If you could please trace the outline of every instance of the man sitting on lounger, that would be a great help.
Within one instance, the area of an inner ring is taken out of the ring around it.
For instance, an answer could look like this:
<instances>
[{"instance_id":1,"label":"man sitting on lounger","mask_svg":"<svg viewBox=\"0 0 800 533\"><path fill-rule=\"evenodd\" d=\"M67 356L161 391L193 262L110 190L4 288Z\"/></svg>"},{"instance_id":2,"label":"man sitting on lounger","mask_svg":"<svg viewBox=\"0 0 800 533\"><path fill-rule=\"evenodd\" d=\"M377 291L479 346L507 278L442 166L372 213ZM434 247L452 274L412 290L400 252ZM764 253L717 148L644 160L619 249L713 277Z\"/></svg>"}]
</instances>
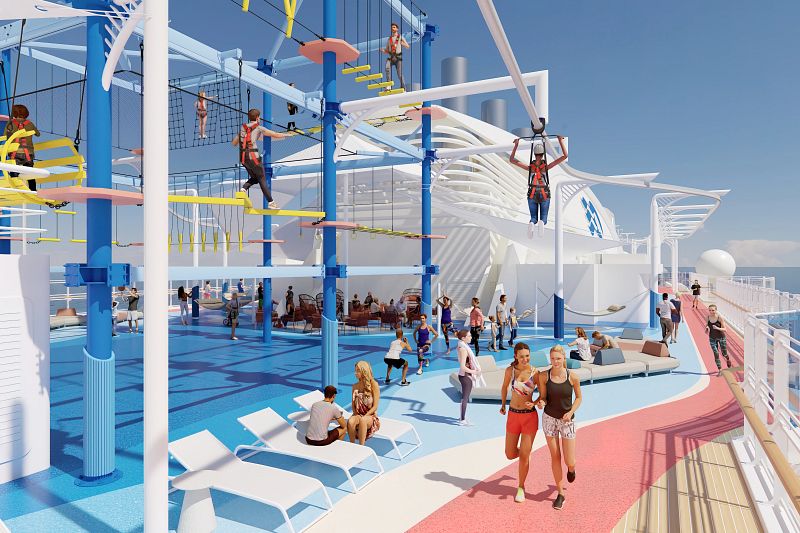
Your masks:
<instances>
[{"instance_id":1,"label":"man sitting on lounger","mask_svg":"<svg viewBox=\"0 0 800 533\"><path fill-rule=\"evenodd\" d=\"M594 355L597 351L613 348L619 348L618 343L611 337L598 331L594 331L592 334L592 338L593 340L590 346L591 353Z\"/></svg>"},{"instance_id":2,"label":"man sitting on lounger","mask_svg":"<svg viewBox=\"0 0 800 533\"><path fill-rule=\"evenodd\" d=\"M342 439L346 433L346 426L342 409L333 402L338 391L333 385L327 385L324 390L324 399L316 402L311 406L310 413L310 418L305 439L309 445L320 446L325 446ZM331 421L335 421L339 424L339 428L328 429Z\"/></svg>"}]
</instances>

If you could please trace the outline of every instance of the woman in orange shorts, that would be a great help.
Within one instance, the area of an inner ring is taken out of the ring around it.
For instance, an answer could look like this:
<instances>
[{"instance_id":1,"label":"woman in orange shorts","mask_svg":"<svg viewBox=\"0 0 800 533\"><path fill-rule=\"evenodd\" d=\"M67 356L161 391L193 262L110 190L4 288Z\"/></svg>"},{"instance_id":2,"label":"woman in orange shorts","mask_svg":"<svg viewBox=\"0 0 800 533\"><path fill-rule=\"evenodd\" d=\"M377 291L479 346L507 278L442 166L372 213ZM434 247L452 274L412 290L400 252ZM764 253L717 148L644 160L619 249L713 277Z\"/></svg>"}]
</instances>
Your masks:
<instances>
[{"instance_id":1,"label":"woman in orange shorts","mask_svg":"<svg viewBox=\"0 0 800 533\"><path fill-rule=\"evenodd\" d=\"M532 446L539 424L539 416L534 406L543 407L543 402L538 396L535 401L532 396L537 386L538 373L530 364L530 347L521 341L514 346L514 361L506 370L501 392L502 404L500 410L501 414L506 415L506 401L508 389L511 385L512 391L506 426L506 434L505 451L507 458L511 460L519 458L519 479L517 492L514 501L520 503L525 501L524 483L528 473Z\"/></svg>"}]
</instances>

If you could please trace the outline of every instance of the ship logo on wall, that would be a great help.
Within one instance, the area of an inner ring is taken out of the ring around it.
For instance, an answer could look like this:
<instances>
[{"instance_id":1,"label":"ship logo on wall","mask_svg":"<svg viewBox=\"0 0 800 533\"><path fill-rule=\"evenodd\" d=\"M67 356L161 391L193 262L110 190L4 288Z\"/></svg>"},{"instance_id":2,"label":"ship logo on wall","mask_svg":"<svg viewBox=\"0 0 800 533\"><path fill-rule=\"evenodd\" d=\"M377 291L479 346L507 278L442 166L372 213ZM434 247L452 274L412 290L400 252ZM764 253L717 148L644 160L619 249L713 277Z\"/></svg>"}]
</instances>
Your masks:
<instances>
[{"instance_id":1,"label":"ship logo on wall","mask_svg":"<svg viewBox=\"0 0 800 533\"><path fill-rule=\"evenodd\" d=\"M603 228L600 216L592 202L583 197L582 196L581 201L584 210L588 225L588 229L592 236L596 236L599 238L603 238Z\"/></svg>"}]
</instances>

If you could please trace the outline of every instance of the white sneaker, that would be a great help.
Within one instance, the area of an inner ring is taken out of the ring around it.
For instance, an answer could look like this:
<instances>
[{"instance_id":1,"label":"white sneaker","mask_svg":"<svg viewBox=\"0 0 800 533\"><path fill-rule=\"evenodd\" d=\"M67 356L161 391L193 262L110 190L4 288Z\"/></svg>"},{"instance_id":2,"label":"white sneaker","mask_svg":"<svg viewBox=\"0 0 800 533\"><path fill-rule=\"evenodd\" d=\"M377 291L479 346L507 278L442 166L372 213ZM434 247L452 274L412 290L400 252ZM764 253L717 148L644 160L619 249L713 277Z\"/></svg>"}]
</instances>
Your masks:
<instances>
[{"instance_id":1,"label":"white sneaker","mask_svg":"<svg viewBox=\"0 0 800 533\"><path fill-rule=\"evenodd\" d=\"M273 202L269 202L268 207L270 209L277 210L281 209L275 201L271 201Z\"/></svg>"},{"instance_id":2,"label":"white sneaker","mask_svg":"<svg viewBox=\"0 0 800 533\"><path fill-rule=\"evenodd\" d=\"M538 233L541 238L544 234L544 223L540 220L538 223Z\"/></svg>"},{"instance_id":3,"label":"white sneaker","mask_svg":"<svg viewBox=\"0 0 800 533\"><path fill-rule=\"evenodd\" d=\"M529 239L533 239L535 226L533 222L530 222L528 226L528 237Z\"/></svg>"},{"instance_id":4,"label":"white sneaker","mask_svg":"<svg viewBox=\"0 0 800 533\"><path fill-rule=\"evenodd\" d=\"M467 419L463 419L465 420L459 420L457 424L460 426L463 426L468 427L473 426L472 422L471 422Z\"/></svg>"},{"instance_id":5,"label":"white sneaker","mask_svg":"<svg viewBox=\"0 0 800 533\"><path fill-rule=\"evenodd\" d=\"M423 371L421 367L417 370L416 374L418 375L422 375L423 373Z\"/></svg>"},{"instance_id":6,"label":"white sneaker","mask_svg":"<svg viewBox=\"0 0 800 533\"><path fill-rule=\"evenodd\" d=\"M240 194L241 193L245 193L245 194L247 193L247 189L243 187L239 189Z\"/></svg>"}]
</instances>

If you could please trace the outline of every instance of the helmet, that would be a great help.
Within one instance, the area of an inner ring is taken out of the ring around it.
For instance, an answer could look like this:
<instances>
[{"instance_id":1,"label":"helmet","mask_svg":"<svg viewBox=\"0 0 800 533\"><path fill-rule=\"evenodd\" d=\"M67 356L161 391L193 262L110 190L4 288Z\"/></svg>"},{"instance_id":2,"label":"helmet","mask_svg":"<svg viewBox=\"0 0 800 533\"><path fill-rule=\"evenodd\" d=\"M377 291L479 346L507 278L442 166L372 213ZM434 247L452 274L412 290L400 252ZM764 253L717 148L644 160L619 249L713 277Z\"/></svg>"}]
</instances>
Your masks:
<instances>
[{"instance_id":1,"label":"helmet","mask_svg":"<svg viewBox=\"0 0 800 533\"><path fill-rule=\"evenodd\" d=\"M540 143L536 143L533 148L535 156L536 155L543 155L545 151L544 150L544 146Z\"/></svg>"}]
</instances>

